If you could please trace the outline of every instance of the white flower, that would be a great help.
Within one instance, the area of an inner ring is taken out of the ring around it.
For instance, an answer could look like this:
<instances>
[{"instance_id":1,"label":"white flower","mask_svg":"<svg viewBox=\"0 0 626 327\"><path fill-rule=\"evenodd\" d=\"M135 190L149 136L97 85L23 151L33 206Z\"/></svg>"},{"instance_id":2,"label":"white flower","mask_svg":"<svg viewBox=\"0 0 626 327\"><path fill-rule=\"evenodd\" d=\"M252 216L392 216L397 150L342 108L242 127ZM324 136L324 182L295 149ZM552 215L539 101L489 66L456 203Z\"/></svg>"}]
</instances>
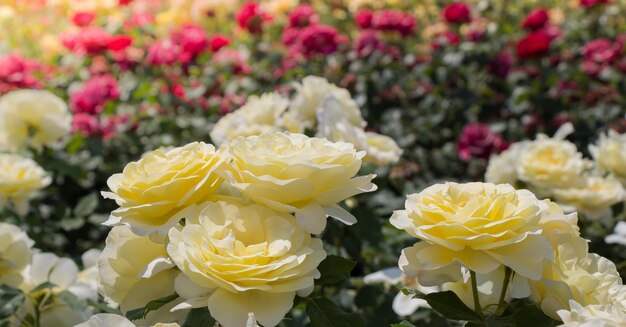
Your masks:
<instances>
[{"instance_id":1,"label":"white flower","mask_svg":"<svg viewBox=\"0 0 626 327\"><path fill-rule=\"evenodd\" d=\"M18 287L22 282L22 272L30 263L32 256L32 247L34 243L27 235L27 234L18 227L7 223L0 223L0 284L5 284L12 287Z\"/></svg>"},{"instance_id":2,"label":"white flower","mask_svg":"<svg viewBox=\"0 0 626 327\"><path fill-rule=\"evenodd\" d=\"M495 154L491 156L485 175L485 181L489 183L500 184L508 184L515 185L518 180L517 169L517 164L520 155L524 148L529 142L518 142L513 144L506 150L499 154Z\"/></svg>"},{"instance_id":3,"label":"white flower","mask_svg":"<svg viewBox=\"0 0 626 327\"><path fill-rule=\"evenodd\" d=\"M136 327L136 325L129 320L122 316L113 314L102 313L91 316L86 322L77 325L74 327ZM175 323L156 323L151 327L179 327L179 324Z\"/></svg>"},{"instance_id":4,"label":"white flower","mask_svg":"<svg viewBox=\"0 0 626 327\"><path fill-rule=\"evenodd\" d=\"M277 126L279 118L286 110L289 104L289 100L280 94L273 92L262 94L260 97L256 96L250 96L247 100L246 104L237 110L221 118L215 125L210 133L211 139L214 144L218 146L225 142L238 136L242 136L259 135L268 132L282 130Z\"/></svg>"},{"instance_id":5,"label":"white flower","mask_svg":"<svg viewBox=\"0 0 626 327\"><path fill-rule=\"evenodd\" d=\"M597 145L590 145L589 149L597 164L600 169L613 174L620 179L624 183L626 183L626 165L623 163L626 162L626 134L620 134L610 129L607 134L601 134Z\"/></svg>"},{"instance_id":6,"label":"white flower","mask_svg":"<svg viewBox=\"0 0 626 327\"><path fill-rule=\"evenodd\" d=\"M584 306L573 300L569 301L570 310L563 309L558 311L558 315L564 324L559 326L566 327L611 327L626 326L626 310L617 306L609 304L607 305L590 305Z\"/></svg>"},{"instance_id":7,"label":"white flower","mask_svg":"<svg viewBox=\"0 0 626 327\"><path fill-rule=\"evenodd\" d=\"M622 221L620 221L615 226L613 234L609 235L605 238L605 242L611 244L617 244L626 245L626 222Z\"/></svg>"},{"instance_id":8,"label":"white flower","mask_svg":"<svg viewBox=\"0 0 626 327\"><path fill-rule=\"evenodd\" d=\"M25 145L29 145L36 149L40 149L45 145L50 145L70 132L71 115L65 103L57 96L47 91L22 89L10 92L0 98L0 133L4 134L8 145L11 150L16 150Z\"/></svg>"}]
</instances>

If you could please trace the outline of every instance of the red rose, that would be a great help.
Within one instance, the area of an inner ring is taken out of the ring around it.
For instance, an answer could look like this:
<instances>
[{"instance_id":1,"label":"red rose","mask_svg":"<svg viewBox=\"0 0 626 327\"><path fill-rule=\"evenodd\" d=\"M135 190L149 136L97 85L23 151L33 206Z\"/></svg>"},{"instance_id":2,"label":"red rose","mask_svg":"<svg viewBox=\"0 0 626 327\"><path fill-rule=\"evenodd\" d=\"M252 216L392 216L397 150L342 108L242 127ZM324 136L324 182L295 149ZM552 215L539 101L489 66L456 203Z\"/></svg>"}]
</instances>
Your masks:
<instances>
[{"instance_id":1,"label":"red rose","mask_svg":"<svg viewBox=\"0 0 626 327\"><path fill-rule=\"evenodd\" d=\"M607 39L601 38L589 42L582 47L582 53L585 59L599 63L609 63L619 58L622 47L618 42L613 42Z\"/></svg>"},{"instance_id":2,"label":"red rose","mask_svg":"<svg viewBox=\"0 0 626 327\"><path fill-rule=\"evenodd\" d=\"M230 39L224 35L216 34L211 40L209 46L209 47L212 52L216 52L220 49L230 44Z\"/></svg>"},{"instance_id":3,"label":"red rose","mask_svg":"<svg viewBox=\"0 0 626 327\"><path fill-rule=\"evenodd\" d=\"M71 20L76 26L83 27L89 25L94 21L96 17L95 13L91 12L78 12L73 15L73 16Z\"/></svg>"},{"instance_id":4,"label":"red rose","mask_svg":"<svg viewBox=\"0 0 626 327\"><path fill-rule=\"evenodd\" d=\"M513 57L507 52L502 52L490 61L487 66L487 71L491 74L495 76L503 79L507 77L513 65Z\"/></svg>"},{"instance_id":5,"label":"red rose","mask_svg":"<svg viewBox=\"0 0 626 327\"><path fill-rule=\"evenodd\" d=\"M110 40L107 46L109 50L114 51L120 51L125 49L131 45L132 45L132 37L131 37L127 35L114 35Z\"/></svg>"},{"instance_id":6,"label":"red rose","mask_svg":"<svg viewBox=\"0 0 626 327\"><path fill-rule=\"evenodd\" d=\"M443 10L443 17L447 23L466 23L471 20L471 16L470 7L466 4L461 2L458 2L447 5Z\"/></svg>"},{"instance_id":7,"label":"red rose","mask_svg":"<svg viewBox=\"0 0 626 327\"><path fill-rule=\"evenodd\" d=\"M366 9L361 9L356 13L355 18L356 25L360 27L358 28L364 29L368 29L372 27L372 20L375 14L371 11Z\"/></svg>"},{"instance_id":8,"label":"red rose","mask_svg":"<svg viewBox=\"0 0 626 327\"><path fill-rule=\"evenodd\" d=\"M118 4L121 6L127 5L131 3L134 0L118 0Z\"/></svg>"},{"instance_id":9,"label":"red rose","mask_svg":"<svg viewBox=\"0 0 626 327\"><path fill-rule=\"evenodd\" d=\"M341 41L341 38L337 31L334 27L325 25L313 25L303 29L300 38L300 49L305 56L313 56L317 54L322 54L327 55L336 52Z\"/></svg>"},{"instance_id":10,"label":"red rose","mask_svg":"<svg viewBox=\"0 0 626 327\"><path fill-rule=\"evenodd\" d=\"M258 3L252 2L248 2L243 5L240 10L236 13L235 17L240 27L247 30L253 34L258 34L262 33L263 29L263 23L271 20L271 16L261 10Z\"/></svg>"},{"instance_id":11,"label":"red rose","mask_svg":"<svg viewBox=\"0 0 626 327\"><path fill-rule=\"evenodd\" d=\"M372 20L372 28L383 31L394 31L399 33L404 36L409 35L413 33L416 26L416 21L410 14L395 10L384 10L380 12L375 14Z\"/></svg>"},{"instance_id":12,"label":"red rose","mask_svg":"<svg viewBox=\"0 0 626 327\"><path fill-rule=\"evenodd\" d=\"M500 135L493 132L488 125L480 123L468 123L463 129L457 141L457 152L460 158L464 161L468 161L473 157L488 159L492 153L498 153L503 151L509 146Z\"/></svg>"},{"instance_id":13,"label":"red rose","mask_svg":"<svg viewBox=\"0 0 626 327\"><path fill-rule=\"evenodd\" d=\"M437 50L446 45L457 45L459 44L461 40L459 35L453 32L449 31L445 31L445 32L438 33L433 39L431 46L434 50Z\"/></svg>"},{"instance_id":14,"label":"red rose","mask_svg":"<svg viewBox=\"0 0 626 327\"><path fill-rule=\"evenodd\" d=\"M174 31L173 31L170 38L180 46L186 61L189 61L195 58L207 49L209 45L208 37L202 27L194 24L186 24Z\"/></svg>"},{"instance_id":15,"label":"red rose","mask_svg":"<svg viewBox=\"0 0 626 327\"><path fill-rule=\"evenodd\" d=\"M521 59L526 59L539 58L545 56L548 52L550 48L551 43L553 39L550 35L542 31L538 31L530 34L525 37L518 42L516 48L517 52L517 56Z\"/></svg>"},{"instance_id":16,"label":"red rose","mask_svg":"<svg viewBox=\"0 0 626 327\"><path fill-rule=\"evenodd\" d=\"M356 39L354 43L354 49L360 57L366 57L375 51L383 50L384 46L383 42L378 37L376 32L371 30L363 30Z\"/></svg>"},{"instance_id":17,"label":"red rose","mask_svg":"<svg viewBox=\"0 0 626 327\"><path fill-rule=\"evenodd\" d=\"M75 33L65 35L61 37L61 43L67 48L73 52L80 54L96 55L101 53L108 49L109 43L112 37L107 31L99 27L86 27Z\"/></svg>"},{"instance_id":18,"label":"red rose","mask_svg":"<svg viewBox=\"0 0 626 327\"><path fill-rule=\"evenodd\" d=\"M70 108L76 113L80 113L94 115L101 113L107 101L119 99L120 94L117 80L110 75L101 75L99 76L94 76L87 80L79 90L70 94Z\"/></svg>"},{"instance_id":19,"label":"red rose","mask_svg":"<svg viewBox=\"0 0 626 327\"><path fill-rule=\"evenodd\" d=\"M0 94L3 94L14 89L27 88L37 89L42 87L41 82L36 78L34 73L40 69L40 64L25 59L18 55L8 55L0 58Z\"/></svg>"},{"instance_id":20,"label":"red rose","mask_svg":"<svg viewBox=\"0 0 626 327\"><path fill-rule=\"evenodd\" d=\"M536 31L545 27L549 22L549 18L547 10L539 8L534 10L526 16L522 23L522 27L528 30L532 31Z\"/></svg>"},{"instance_id":21,"label":"red rose","mask_svg":"<svg viewBox=\"0 0 626 327\"><path fill-rule=\"evenodd\" d=\"M609 0L580 0L580 5L588 9L597 5L604 4L606 4L610 2Z\"/></svg>"},{"instance_id":22,"label":"red rose","mask_svg":"<svg viewBox=\"0 0 626 327\"><path fill-rule=\"evenodd\" d=\"M308 4L304 4L295 8L288 16L289 23L287 27L297 28L301 28L316 24L319 22L319 18L315 12L313 7Z\"/></svg>"},{"instance_id":23,"label":"red rose","mask_svg":"<svg viewBox=\"0 0 626 327\"><path fill-rule=\"evenodd\" d=\"M79 133L87 137L90 137L99 133L100 131L99 124L96 116L88 114L80 113L75 113L72 118L72 132Z\"/></svg>"}]
</instances>

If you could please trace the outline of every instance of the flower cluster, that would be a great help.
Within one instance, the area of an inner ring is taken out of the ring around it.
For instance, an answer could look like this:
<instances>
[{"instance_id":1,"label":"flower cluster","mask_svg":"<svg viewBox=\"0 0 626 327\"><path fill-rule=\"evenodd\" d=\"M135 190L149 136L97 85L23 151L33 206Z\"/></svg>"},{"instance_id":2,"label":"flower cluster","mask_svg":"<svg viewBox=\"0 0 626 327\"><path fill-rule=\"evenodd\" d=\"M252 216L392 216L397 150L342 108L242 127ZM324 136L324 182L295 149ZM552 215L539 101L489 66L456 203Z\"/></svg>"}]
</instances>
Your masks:
<instances>
[{"instance_id":1,"label":"flower cluster","mask_svg":"<svg viewBox=\"0 0 626 327\"><path fill-rule=\"evenodd\" d=\"M585 214L588 219L597 219L611 216L611 206L624 201L626 194L621 183L618 168L613 164L623 156L625 146L621 136L613 131L609 133L610 138L602 134L599 145L590 147L596 161L584 159L573 144L564 139L571 131L571 125L566 124L551 138L544 135L539 135L536 140L518 142L499 155L492 157L485 176L487 182L500 183L509 183L517 185L521 182L526 187L543 196L551 197L564 206L570 206L580 212Z\"/></svg>"},{"instance_id":2,"label":"flower cluster","mask_svg":"<svg viewBox=\"0 0 626 327\"><path fill-rule=\"evenodd\" d=\"M122 312L143 307L149 302L176 292L179 298L145 317L147 323L171 323L181 321L190 308L207 308L215 319L225 327L245 326L247 322L258 322L265 326L276 326L291 308L295 295L306 296L313 291L313 281L321 275L316 268L326 256L321 240L310 235L322 233L329 215L349 225L356 222L356 218L337 204L349 197L377 189L371 182L374 175L356 176L365 153L356 151L353 145L346 143L335 143L319 138L310 138L304 135L269 132L259 136L237 137L222 144L219 150L209 144L195 142L179 148L149 152L138 161L128 164L122 173L111 176L108 182L111 192L103 192L104 196L115 200L119 206L105 224L114 226L107 239L106 246L98 261L102 294L119 305Z\"/></svg>"}]
</instances>

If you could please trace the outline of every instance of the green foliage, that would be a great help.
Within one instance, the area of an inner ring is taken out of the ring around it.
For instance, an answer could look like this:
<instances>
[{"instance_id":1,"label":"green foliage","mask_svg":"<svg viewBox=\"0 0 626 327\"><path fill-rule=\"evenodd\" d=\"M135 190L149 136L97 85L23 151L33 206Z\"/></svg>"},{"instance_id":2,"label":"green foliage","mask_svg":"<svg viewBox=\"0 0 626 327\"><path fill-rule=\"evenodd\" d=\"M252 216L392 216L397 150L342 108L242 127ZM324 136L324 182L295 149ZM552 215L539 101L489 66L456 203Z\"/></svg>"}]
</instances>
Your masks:
<instances>
[{"instance_id":1,"label":"green foliage","mask_svg":"<svg viewBox=\"0 0 626 327\"><path fill-rule=\"evenodd\" d=\"M319 285L335 284L347 279L350 275L350 273L356 265L356 262L342 257L333 255L329 255L322 261L318 267L321 277L314 282Z\"/></svg>"},{"instance_id":2,"label":"green foliage","mask_svg":"<svg viewBox=\"0 0 626 327\"><path fill-rule=\"evenodd\" d=\"M365 323L361 317L356 313L346 313L334 303L330 300L325 298L311 298L307 300L306 312L310 318L312 327L358 327L365 326Z\"/></svg>"},{"instance_id":3,"label":"green foliage","mask_svg":"<svg viewBox=\"0 0 626 327\"><path fill-rule=\"evenodd\" d=\"M207 307L191 309L184 322L182 326L183 327L208 326L214 326L215 320L211 315Z\"/></svg>"},{"instance_id":4,"label":"green foliage","mask_svg":"<svg viewBox=\"0 0 626 327\"><path fill-rule=\"evenodd\" d=\"M145 307L136 309L130 310L126 313L126 317L130 320L135 320L144 319L149 312L156 310L169 303L175 300L179 297L177 293L167 296L148 302Z\"/></svg>"},{"instance_id":5,"label":"green foliage","mask_svg":"<svg viewBox=\"0 0 626 327\"><path fill-rule=\"evenodd\" d=\"M17 311L20 306L25 300L25 296L23 292L19 289L11 287L4 284L0 286L0 324L4 320L12 316Z\"/></svg>"}]
</instances>

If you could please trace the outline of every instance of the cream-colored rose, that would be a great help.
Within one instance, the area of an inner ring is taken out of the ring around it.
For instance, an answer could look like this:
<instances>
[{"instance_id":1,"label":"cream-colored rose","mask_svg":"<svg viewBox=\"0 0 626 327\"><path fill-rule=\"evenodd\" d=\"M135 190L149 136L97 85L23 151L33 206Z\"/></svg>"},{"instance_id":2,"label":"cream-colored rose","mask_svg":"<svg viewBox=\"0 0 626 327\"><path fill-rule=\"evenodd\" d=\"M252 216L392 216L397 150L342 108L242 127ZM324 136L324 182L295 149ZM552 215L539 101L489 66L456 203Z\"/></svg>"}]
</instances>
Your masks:
<instances>
[{"instance_id":1,"label":"cream-colored rose","mask_svg":"<svg viewBox=\"0 0 626 327\"><path fill-rule=\"evenodd\" d=\"M4 206L12 206L19 214L23 215L28 212L29 202L39 191L47 186L51 183L51 179L47 174L36 162L31 159L17 155L0 153L0 209Z\"/></svg>"},{"instance_id":2,"label":"cream-colored rose","mask_svg":"<svg viewBox=\"0 0 626 327\"><path fill-rule=\"evenodd\" d=\"M569 304L570 308L569 310L563 309L558 311L558 315L563 322L562 327L607 327L626 326L626 309L613 305L588 305L584 306L571 299Z\"/></svg>"},{"instance_id":3,"label":"cream-colored rose","mask_svg":"<svg viewBox=\"0 0 626 327\"><path fill-rule=\"evenodd\" d=\"M613 233L605 237L605 242L609 244L620 244L624 246L626 246L626 222L622 221L620 221L615 225Z\"/></svg>"},{"instance_id":4,"label":"cream-colored rose","mask_svg":"<svg viewBox=\"0 0 626 327\"><path fill-rule=\"evenodd\" d=\"M230 159L233 170L228 172L232 185L253 201L264 205L281 212L295 213L296 220L306 230L315 234L320 233L326 225L326 216L332 216L349 225L356 223L356 218L336 204L357 194L376 190L376 186L370 182L376 175L356 176L361 166L361 159L365 156L365 152L357 152L352 144L344 143L335 143L319 138L310 138L302 134L288 134L276 132L244 138L239 137L224 145L220 150L225 152Z\"/></svg>"},{"instance_id":5,"label":"cream-colored rose","mask_svg":"<svg viewBox=\"0 0 626 327\"><path fill-rule=\"evenodd\" d=\"M406 210L395 211L390 220L393 225L424 241L403 250L399 267L409 276L418 277L419 282L424 285L433 285L445 281L459 281L461 265L480 274L487 274L497 269L502 265L510 267L517 275L535 280L540 279L542 275L542 266L544 262L553 260L552 247L548 240L541 234L542 230L539 224L542 217L548 210L548 205L536 198L534 194L526 190L516 190L509 184L471 183L463 184L447 183L430 186L418 194L409 195L406 202Z\"/></svg>"},{"instance_id":6,"label":"cream-colored rose","mask_svg":"<svg viewBox=\"0 0 626 327\"><path fill-rule=\"evenodd\" d=\"M114 314L102 313L91 316L86 322L77 325L74 327L136 327L136 325L129 320L122 316ZM181 327L176 323L157 323L151 326L154 327Z\"/></svg>"},{"instance_id":7,"label":"cream-colored rose","mask_svg":"<svg viewBox=\"0 0 626 327\"><path fill-rule=\"evenodd\" d=\"M317 266L326 256L321 240L313 238L298 225L290 214L280 213L256 204L246 204L236 201L205 202L186 210L186 224L170 230L167 251L182 273L176 280L176 292L186 300L179 308L207 307L214 318L224 327L234 327L245 326L250 315L264 326L276 326L292 307L295 295L306 296L314 289L314 279L320 276Z\"/></svg>"},{"instance_id":8,"label":"cream-colored rose","mask_svg":"<svg viewBox=\"0 0 626 327\"><path fill-rule=\"evenodd\" d=\"M582 158L582 154L578 152L576 147L573 143L559 139L541 136L536 140L528 143L524 150L520 152L519 161L517 167L518 178L534 187L541 188L565 187L574 186L580 183L582 173L585 168L585 162Z\"/></svg>"},{"instance_id":9,"label":"cream-colored rose","mask_svg":"<svg viewBox=\"0 0 626 327\"><path fill-rule=\"evenodd\" d=\"M233 112L228 114L220 119L215 125L210 133L211 138L214 144L218 146L225 142L238 136L244 136L259 135L268 132L281 130L277 125L279 118L285 111L289 104L289 100L280 94L274 92L262 94L260 97L254 96L250 96L245 105Z\"/></svg>"},{"instance_id":10,"label":"cream-colored rose","mask_svg":"<svg viewBox=\"0 0 626 327\"><path fill-rule=\"evenodd\" d=\"M367 137L363 127L354 125L350 120L348 113L338 98L331 94L322 101L316 109L317 129L315 136L321 138L325 138L333 142L344 142L353 144L357 150L365 150L367 147Z\"/></svg>"},{"instance_id":11,"label":"cream-colored rose","mask_svg":"<svg viewBox=\"0 0 626 327\"><path fill-rule=\"evenodd\" d=\"M610 214L611 206L625 200L626 193L620 182L616 178L604 177L590 176L585 178L580 187L562 188L558 188L552 189L552 194L557 201L562 204L572 206L582 213L585 213L588 218L599 218Z\"/></svg>"},{"instance_id":12,"label":"cream-colored rose","mask_svg":"<svg viewBox=\"0 0 626 327\"><path fill-rule=\"evenodd\" d=\"M366 147L367 154L364 159L365 162L372 163L376 165L381 166L398 162L403 152L395 141L390 137L381 134L370 132L366 132L367 149Z\"/></svg>"},{"instance_id":13,"label":"cream-colored rose","mask_svg":"<svg viewBox=\"0 0 626 327\"><path fill-rule=\"evenodd\" d=\"M104 296L117 303L123 314L131 310L144 307L148 302L170 295L174 293L174 281L179 272L173 268L174 264L167 253L165 244L152 241L149 237L138 236L132 233L128 226L123 225L114 227L106 238L106 245L98 261L98 267L100 278L100 293ZM175 322L184 318L185 312L170 313L169 310L175 306L177 302L167 304L155 311L150 312L142 323Z\"/></svg>"},{"instance_id":14,"label":"cream-colored rose","mask_svg":"<svg viewBox=\"0 0 626 327\"><path fill-rule=\"evenodd\" d=\"M295 86L297 93L290 106L288 111L284 115L282 119L282 124L288 131L301 133L308 129L312 129L316 127L317 123L317 109L327 97L332 96L338 101L348 120L352 126L363 128L367 125L362 117L360 109L347 90L330 83L325 78L314 76L308 76L303 79L301 84L296 84Z\"/></svg>"},{"instance_id":15,"label":"cream-colored rose","mask_svg":"<svg viewBox=\"0 0 626 327\"><path fill-rule=\"evenodd\" d=\"M148 153L138 161L129 163L124 169L122 173L115 174L108 179L107 183L112 192L102 192L103 197L115 200L120 207L111 213L106 225L128 224L135 233L143 235L155 232L163 235L182 218L177 213L186 206L194 204L213 194L219 187L223 180L216 173L224 167L224 160L216 154L214 146L209 144L195 142L184 146L167 151L159 149Z\"/></svg>"},{"instance_id":16,"label":"cream-colored rose","mask_svg":"<svg viewBox=\"0 0 626 327\"><path fill-rule=\"evenodd\" d=\"M500 184L509 184L514 185L518 182L517 169L517 163L521 153L528 142L518 142L513 144L506 150L499 154L495 154L491 156L485 175L485 181L489 183Z\"/></svg>"},{"instance_id":17,"label":"cream-colored rose","mask_svg":"<svg viewBox=\"0 0 626 327\"><path fill-rule=\"evenodd\" d=\"M71 116L66 104L57 96L47 91L22 89L10 92L0 98L0 132L4 133L11 150L16 150L25 145L31 146L36 149L40 149L45 145L52 144L70 132Z\"/></svg>"},{"instance_id":18,"label":"cream-colored rose","mask_svg":"<svg viewBox=\"0 0 626 327\"><path fill-rule=\"evenodd\" d=\"M607 134L601 134L598 143L595 145L590 145L589 149L598 167L602 170L610 173L619 178L622 182L626 184L626 165L624 164L626 161L626 134L620 134L610 129Z\"/></svg>"},{"instance_id":19,"label":"cream-colored rose","mask_svg":"<svg viewBox=\"0 0 626 327\"><path fill-rule=\"evenodd\" d=\"M23 279L21 273L27 267L31 260L32 254L32 247L34 243L27 235L26 233L17 226L5 223L0 223L0 285L5 284L12 287L19 287Z\"/></svg>"}]
</instances>

